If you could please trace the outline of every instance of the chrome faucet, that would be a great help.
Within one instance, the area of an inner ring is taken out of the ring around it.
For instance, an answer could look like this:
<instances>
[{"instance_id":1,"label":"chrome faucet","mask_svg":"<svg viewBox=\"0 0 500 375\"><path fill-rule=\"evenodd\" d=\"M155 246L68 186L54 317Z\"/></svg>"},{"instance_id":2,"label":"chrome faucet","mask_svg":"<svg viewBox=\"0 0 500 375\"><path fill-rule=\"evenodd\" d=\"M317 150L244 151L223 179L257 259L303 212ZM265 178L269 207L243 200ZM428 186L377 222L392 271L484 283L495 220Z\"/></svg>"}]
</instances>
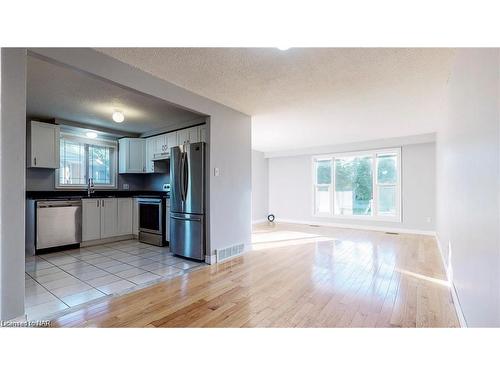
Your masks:
<instances>
[{"instance_id":1,"label":"chrome faucet","mask_svg":"<svg viewBox=\"0 0 500 375\"><path fill-rule=\"evenodd\" d=\"M90 197L93 192L94 194L94 185L93 180L92 178L88 178L88 186L87 184L88 197Z\"/></svg>"}]
</instances>

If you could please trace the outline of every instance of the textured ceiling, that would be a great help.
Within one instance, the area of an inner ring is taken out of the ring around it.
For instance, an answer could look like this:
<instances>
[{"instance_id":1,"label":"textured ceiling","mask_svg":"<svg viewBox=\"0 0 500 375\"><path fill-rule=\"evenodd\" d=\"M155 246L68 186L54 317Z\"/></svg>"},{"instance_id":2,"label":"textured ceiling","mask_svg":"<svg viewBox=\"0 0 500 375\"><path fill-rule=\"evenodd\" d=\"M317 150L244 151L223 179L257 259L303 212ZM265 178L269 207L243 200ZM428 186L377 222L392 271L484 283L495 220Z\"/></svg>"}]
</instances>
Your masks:
<instances>
[{"instance_id":1,"label":"textured ceiling","mask_svg":"<svg viewBox=\"0 0 500 375\"><path fill-rule=\"evenodd\" d=\"M252 132L253 148L263 151L271 151L412 135L433 132L443 118L446 84L454 51L449 49L381 49L303 48L293 48L286 51L269 48L113 48L100 51L165 80L243 112L252 115Z\"/></svg>"},{"instance_id":2,"label":"textured ceiling","mask_svg":"<svg viewBox=\"0 0 500 375\"><path fill-rule=\"evenodd\" d=\"M137 133L143 133L157 129L165 128L200 117L200 115L183 110L155 97L144 95L135 91L129 90L81 72L30 56L28 56L27 102L27 115L33 118L48 119L57 118L105 128ZM121 110L125 116L125 121L119 124L112 121L111 116L114 110Z\"/></svg>"}]
</instances>

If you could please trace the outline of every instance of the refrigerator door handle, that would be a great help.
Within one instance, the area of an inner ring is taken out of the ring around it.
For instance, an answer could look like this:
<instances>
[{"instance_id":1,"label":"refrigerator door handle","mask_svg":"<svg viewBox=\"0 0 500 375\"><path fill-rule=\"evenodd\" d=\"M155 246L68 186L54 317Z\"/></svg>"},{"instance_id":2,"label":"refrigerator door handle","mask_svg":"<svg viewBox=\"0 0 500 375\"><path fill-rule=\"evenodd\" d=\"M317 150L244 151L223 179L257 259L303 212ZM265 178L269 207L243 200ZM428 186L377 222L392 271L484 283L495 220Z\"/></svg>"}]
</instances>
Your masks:
<instances>
[{"instance_id":1,"label":"refrigerator door handle","mask_svg":"<svg viewBox=\"0 0 500 375\"><path fill-rule=\"evenodd\" d=\"M172 214L171 219L185 221L195 221L200 222L203 220L200 218L191 218L183 217L173 216Z\"/></svg>"},{"instance_id":2,"label":"refrigerator door handle","mask_svg":"<svg viewBox=\"0 0 500 375\"><path fill-rule=\"evenodd\" d=\"M184 170L184 199L185 201L187 199L187 195L189 183L189 167L188 163L189 163L187 155L187 153L185 153Z\"/></svg>"},{"instance_id":3,"label":"refrigerator door handle","mask_svg":"<svg viewBox=\"0 0 500 375\"><path fill-rule=\"evenodd\" d=\"M180 174L179 178L180 188L181 201L183 201L185 200L184 191L184 154L185 153L181 152L180 162L180 166L179 170Z\"/></svg>"}]
</instances>

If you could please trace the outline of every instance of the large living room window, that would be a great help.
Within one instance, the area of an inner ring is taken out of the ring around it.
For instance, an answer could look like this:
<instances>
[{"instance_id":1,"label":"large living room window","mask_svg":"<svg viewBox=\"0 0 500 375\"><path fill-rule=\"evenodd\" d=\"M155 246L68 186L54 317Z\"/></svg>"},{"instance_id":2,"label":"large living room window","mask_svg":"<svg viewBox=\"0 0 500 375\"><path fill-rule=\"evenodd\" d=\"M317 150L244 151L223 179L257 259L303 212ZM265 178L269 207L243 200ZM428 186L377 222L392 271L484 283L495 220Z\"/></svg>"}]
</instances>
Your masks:
<instances>
[{"instance_id":1,"label":"large living room window","mask_svg":"<svg viewBox=\"0 0 500 375\"><path fill-rule=\"evenodd\" d=\"M318 156L313 157L314 183L314 212L315 216L358 218L393 221L400 221L401 217L401 149L391 149Z\"/></svg>"},{"instance_id":2,"label":"large living room window","mask_svg":"<svg viewBox=\"0 0 500 375\"><path fill-rule=\"evenodd\" d=\"M115 141L94 140L67 134L62 134L60 140L60 167L57 171L56 176L56 188L85 188L89 178L92 178L96 189L116 188L117 172L117 146Z\"/></svg>"}]
</instances>

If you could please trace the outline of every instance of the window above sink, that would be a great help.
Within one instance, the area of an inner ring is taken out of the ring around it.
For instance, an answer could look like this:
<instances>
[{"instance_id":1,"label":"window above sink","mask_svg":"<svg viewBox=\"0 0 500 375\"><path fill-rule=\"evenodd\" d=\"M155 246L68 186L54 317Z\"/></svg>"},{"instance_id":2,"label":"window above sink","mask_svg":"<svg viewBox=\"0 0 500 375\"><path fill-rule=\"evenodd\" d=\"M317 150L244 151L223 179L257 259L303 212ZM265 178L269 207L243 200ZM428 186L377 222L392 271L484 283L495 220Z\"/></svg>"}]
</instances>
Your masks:
<instances>
[{"instance_id":1,"label":"window above sink","mask_svg":"<svg viewBox=\"0 0 500 375\"><path fill-rule=\"evenodd\" d=\"M55 185L57 189L65 189L86 188L89 177L93 179L95 189L116 189L117 185L117 143L113 141L90 139L73 135L62 133L60 139L60 167L56 170L55 177Z\"/></svg>"}]
</instances>

